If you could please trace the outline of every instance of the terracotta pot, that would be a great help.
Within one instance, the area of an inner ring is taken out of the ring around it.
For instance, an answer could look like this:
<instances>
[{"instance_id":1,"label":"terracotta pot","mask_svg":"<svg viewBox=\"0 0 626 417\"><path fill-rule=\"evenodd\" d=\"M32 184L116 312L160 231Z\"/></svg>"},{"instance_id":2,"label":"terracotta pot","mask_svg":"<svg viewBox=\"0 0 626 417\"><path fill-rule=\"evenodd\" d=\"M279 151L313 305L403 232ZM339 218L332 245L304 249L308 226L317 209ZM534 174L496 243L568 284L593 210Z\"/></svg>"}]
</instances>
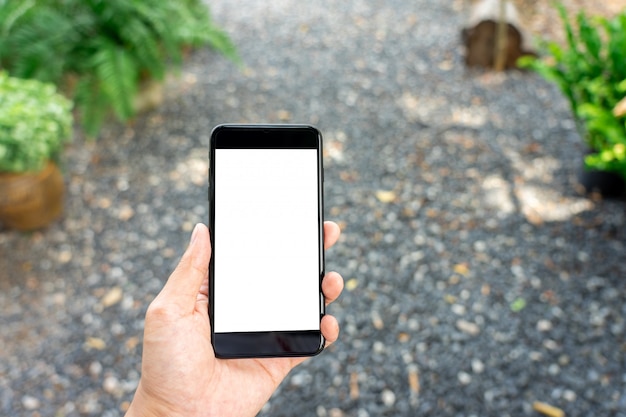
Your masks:
<instances>
[{"instance_id":1,"label":"terracotta pot","mask_svg":"<svg viewBox=\"0 0 626 417\"><path fill-rule=\"evenodd\" d=\"M25 231L42 228L57 218L62 212L63 208L64 186L62 174L56 165L49 162L44 169L38 172L17 173L0 173L0 222L9 227Z\"/></svg>"}]
</instances>

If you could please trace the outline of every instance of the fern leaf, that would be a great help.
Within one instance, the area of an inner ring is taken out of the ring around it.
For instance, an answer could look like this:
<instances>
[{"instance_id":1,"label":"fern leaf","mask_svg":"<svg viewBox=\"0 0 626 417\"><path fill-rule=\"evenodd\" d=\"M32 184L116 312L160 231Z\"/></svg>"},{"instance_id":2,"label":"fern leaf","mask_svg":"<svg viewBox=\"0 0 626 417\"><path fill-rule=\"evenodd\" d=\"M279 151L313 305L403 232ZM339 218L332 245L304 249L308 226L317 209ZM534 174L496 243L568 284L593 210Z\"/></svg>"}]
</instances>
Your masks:
<instances>
[{"instance_id":1,"label":"fern leaf","mask_svg":"<svg viewBox=\"0 0 626 417\"><path fill-rule=\"evenodd\" d=\"M111 42L102 42L101 46L93 59L94 69L102 90L102 94L106 96L117 116L122 120L126 121L134 115L134 111L132 103L134 97L136 93L137 79L137 72L135 64L132 58L127 51Z\"/></svg>"}]
</instances>

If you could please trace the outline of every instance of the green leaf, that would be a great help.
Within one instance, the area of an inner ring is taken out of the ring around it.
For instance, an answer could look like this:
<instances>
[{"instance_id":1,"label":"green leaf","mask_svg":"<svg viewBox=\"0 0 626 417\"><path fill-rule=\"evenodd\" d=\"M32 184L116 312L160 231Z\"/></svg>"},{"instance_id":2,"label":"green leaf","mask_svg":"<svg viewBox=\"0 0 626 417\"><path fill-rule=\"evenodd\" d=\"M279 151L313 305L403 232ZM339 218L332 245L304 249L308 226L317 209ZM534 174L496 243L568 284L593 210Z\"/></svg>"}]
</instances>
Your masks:
<instances>
[{"instance_id":1,"label":"green leaf","mask_svg":"<svg viewBox=\"0 0 626 417\"><path fill-rule=\"evenodd\" d=\"M53 85L44 83L34 80L26 80L10 77L5 72L0 72L0 171L20 172L40 169L46 162L59 154L63 144L71 138L72 128L72 103L57 93Z\"/></svg>"},{"instance_id":2,"label":"green leaf","mask_svg":"<svg viewBox=\"0 0 626 417\"><path fill-rule=\"evenodd\" d=\"M132 104L140 82L145 78L163 79L168 70L180 68L182 61L182 48L189 46L206 46L214 49L238 63L239 59L232 41L212 20L208 6L201 0L19 0L0 0L0 52L0 66L23 78L35 78L64 85L69 77L78 80L74 91L68 90L76 100L86 132L94 136L108 113L114 113L121 121L133 116Z\"/></svg>"},{"instance_id":3,"label":"green leaf","mask_svg":"<svg viewBox=\"0 0 626 417\"><path fill-rule=\"evenodd\" d=\"M95 71L102 93L106 96L117 116L122 120L127 120L134 115L134 111L132 101L136 93L137 87L137 80L138 74L136 70L135 63L129 53L124 49L110 42L106 42L100 47L99 51L95 54L93 63Z\"/></svg>"},{"instance_id":4,"label":"green leaf","mask_svg":"<svg viewBox=\"0 0 626 417\"><path fill-rule=\"evenodd\" d=\"M585 14L581 12L578 15L578 23L581 42L585 45L587 53L587 58L596 63L601 60L600 52L601 50L601 40L598 31L595 27L591 26Z\"/></svg>"},{"instance_id":5,"label":"green leaf","mask_svg":"<svg viewBox=\"0 0 626 417\"><path fill-rule=\"evenodd\" d=\"M565 8L563 4L560 3L556 5L558 11L565 30L567 43L571 51L577 51L578 45L574 33L573 29L569 21L569 17Z\"/></svg>"},{"instance_id":6,"label":"green leaf","mask_svg":"<svg viewBox=\"0 0 626 417\"><path fill-rule=\"evenodd\" d=\"M517 313L521 311L525 308L527 304L525 299L518 297L510 304L510 308L513 312Z\"/></svg>"},{"instance_id":7,"label":"green leaf","mask_svg":"<svg viewBox=\"0 0 626 417\"><path fill-rule=\"evenodd\" d=\"M608 51L606 64L611 71L611 77L613 81L618 82L626 78L626 11L622 14L609 22L604 23L608 38Z\"/></svg>"}]
</instances>

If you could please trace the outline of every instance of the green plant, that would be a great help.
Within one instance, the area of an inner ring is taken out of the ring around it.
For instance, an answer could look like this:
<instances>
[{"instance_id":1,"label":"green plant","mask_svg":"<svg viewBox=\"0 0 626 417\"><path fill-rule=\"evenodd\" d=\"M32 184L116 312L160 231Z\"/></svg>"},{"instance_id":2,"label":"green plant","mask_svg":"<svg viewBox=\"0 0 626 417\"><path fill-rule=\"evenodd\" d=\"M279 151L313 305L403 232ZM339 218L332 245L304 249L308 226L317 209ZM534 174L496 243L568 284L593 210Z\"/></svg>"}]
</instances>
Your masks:
<instances>
[{"instance_id":1,"label":"green plant","mask_svg":"<svg viewBox=\"0 0 626 417\"><path fill-rule=\"evenodd\" d=\"M582 11L576 16L575 25L571 23L563 4L558 6L566 37L566 45L562 46L555 42L544 42L543 47L548 56L542 60L529 57L520 58L520 65L534 70L546 79L557 84L568 100L580 132L593 152L585 160L587 167L600 170L617 172L626 179L626 116L613 112L617 105L626 95L626 10L611 20L602 17L588 18Z\"/></svg>"},{"instance_id":2,"label":"green plant","mask_svg":"<svg viewBox=\"0 0 626 417\"><path fill-rule=\"evenodd\" d=\"M181 67L183 48L207 45L237 61L235 49L228 36L213 23L208 8L199 0L32 0L14 1L0 0L0 35L3 39L0 49L0 66L10 71L12 75L24 78L35 78L64 86L75 100L85 131L91 136L96 136L107 113L112 110L119 119L126 121L134 115L133 101L141 81L149 78L162 80L168 69Z\"/></svg>"},{"instance_id":3,"label":"green plant","mask_svg":"<svg viewBox=\"0 0 626 417\"><path fill-rule=\"evenodd\" d=\"M71 139L72 132L72 102L56 92L55 85L34 80L27 80L10 77L4 72L0 72L0 172L17 172L36 171L42 169L48 160L58 160L63 144Z\"/></svg>"}]
</instances>

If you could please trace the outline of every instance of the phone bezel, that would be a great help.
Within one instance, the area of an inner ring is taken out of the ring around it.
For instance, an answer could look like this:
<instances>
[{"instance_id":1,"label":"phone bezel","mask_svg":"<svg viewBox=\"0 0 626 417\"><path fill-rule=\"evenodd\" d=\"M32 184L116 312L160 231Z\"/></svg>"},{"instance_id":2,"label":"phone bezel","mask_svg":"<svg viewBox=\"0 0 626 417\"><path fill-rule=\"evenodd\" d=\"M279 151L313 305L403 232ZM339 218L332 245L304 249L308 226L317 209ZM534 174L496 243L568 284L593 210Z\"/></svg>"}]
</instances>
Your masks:
<instances>
[{"instance_id":1,"label":"phone bezel","mask_svg":"<svg viewBox=\"0 0 626 417\"><path fill-rule=\"evenodd\" d=\"M322 136L318 129L309 125L261 124L255 125L223 124L215 127L211 133L209 163L209 224L211 232L211 244L215 255L215 218L214 214L215 200L215 149L317 149L318 191L318 216L319 230L318 234L319 250L319 265L320 322L326 310L321 285L325 272L323 240L323 173ZM285 357L312 356L319 354L323 350L325 342L321 330L218 333L214 332L214 264L214 256L212 256L209 267L209 313L211 324L211 340L216 356L222 358Z\"/></svg>"}]
</instances>

